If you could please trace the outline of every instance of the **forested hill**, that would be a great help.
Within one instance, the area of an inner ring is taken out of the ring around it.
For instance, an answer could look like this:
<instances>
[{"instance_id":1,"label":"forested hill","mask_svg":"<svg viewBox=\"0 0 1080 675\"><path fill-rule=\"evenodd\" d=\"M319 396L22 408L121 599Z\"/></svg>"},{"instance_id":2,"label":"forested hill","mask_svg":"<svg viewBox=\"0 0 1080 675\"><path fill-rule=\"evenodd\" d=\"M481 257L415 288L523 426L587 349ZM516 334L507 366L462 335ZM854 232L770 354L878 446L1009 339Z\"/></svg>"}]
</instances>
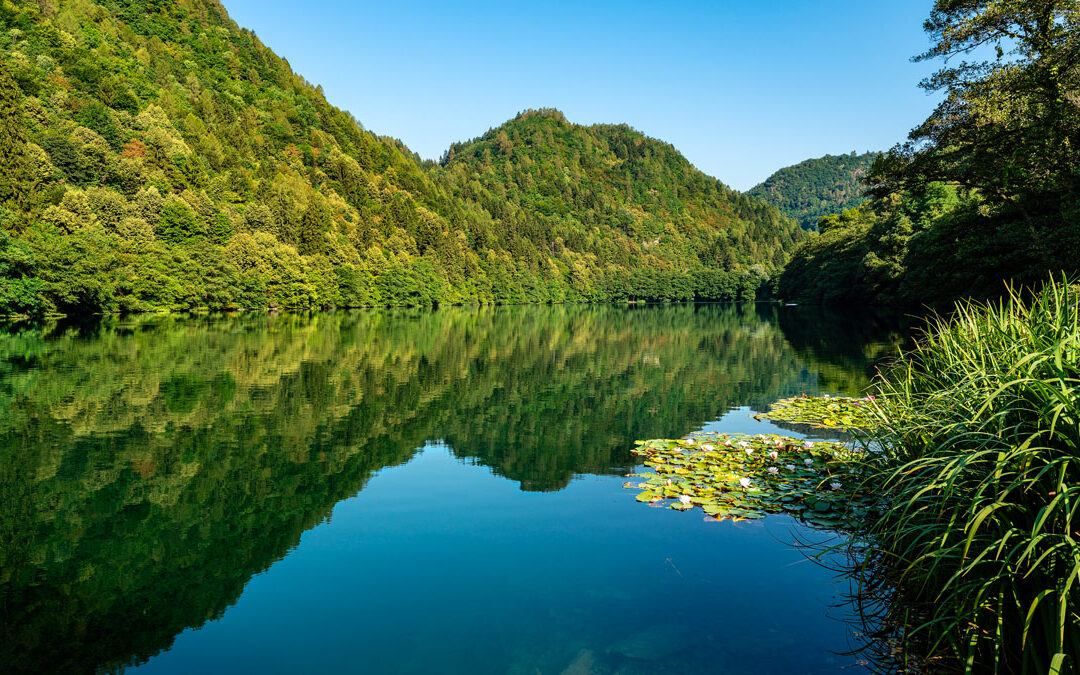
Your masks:
<instances>
[{"instance_id":1,"label":"forested hill","mask_svg":"<svg viewBox=\"0 0 1080 675\"><path fill-rule=\"evenodd\" d=\"M587 253L576 260L575 275L597 267L631 272L637 277L653 275L658 286L680 287L693 281L677 277L687 270L754 270L758 275L783 264L792 245L804 237L797 227L774 208L731 189L699 171L670 145L650 138L625 125L572 125L557 109L529 110L477 139L452 145L440 162L455 196L479 203L495 218L543 247L540 252L555 255L565 249Z\"/></svg>"},{"instance_id":2,"label":"forested hill","mask_svg":"<svg viewBox=\"0 0 1080 675\"><path fill-rule=\"evenodd\" d=\"M496 135L457 148L444 167L422 162L398 141L373 135L341 111L211 0L73 0L69 1L3 0L0 11L0 313L78 312L241 307L516 302L747 297L782 262L801 233L783 217L693 170L674 150L623 127L576 128L549 115L519 117L502 131L515 148L504 148Z\"/></svg>"},{"instance_id":3,"label":"forested hill","mask_svg":"<svg viewBox=\"0 0 1080 675\"><path fill-rule=\"evenodd\" d=\"M857 206L865 201L863 194L865 187L861 182L880 153L869 152L862 154L851 153L844 155L826 155L820 158L810 159L777 171L762 183L749 190L747 194L776 206L786 215L797 220L804 229L815 229L821 218Z\"/></svg>"}]
</instances>

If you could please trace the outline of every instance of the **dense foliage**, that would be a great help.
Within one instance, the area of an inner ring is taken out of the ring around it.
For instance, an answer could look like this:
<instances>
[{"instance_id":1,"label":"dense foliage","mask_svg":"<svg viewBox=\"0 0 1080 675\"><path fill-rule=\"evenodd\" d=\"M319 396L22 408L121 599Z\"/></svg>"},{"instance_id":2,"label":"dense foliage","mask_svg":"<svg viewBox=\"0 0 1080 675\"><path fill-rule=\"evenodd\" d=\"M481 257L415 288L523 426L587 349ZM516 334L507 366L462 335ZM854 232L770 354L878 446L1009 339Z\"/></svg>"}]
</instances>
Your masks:
<instances>
[{"instance_id":1,"label":"dense foliage","mask_svg":"<svg viewBox=\"0 0 1080 675\"><path fill-rule=\"evenodd\" d=\"M877 160L868 178L872 203L822 222L822 236L809 240L797 251L780 284L784 297L800 301L827 300L941 305L964 296L986 297L1003 293L1003 279L1036 284L1050 270L1080 270L1080 175L1076 170L1080 156L1080 3L1076 0L1008 0L1003 2L938 0L926 25L934 45L921 59L949 58L945 67L922 83L926 89L945 92L945 99L927 120L911 132L910 141ZM974 61L952 59L973 53L991 57Z\"/></svg>"},{"instance_id":2,"label":"dense foliage","mask_svg":"<svg viewBox=\"0 0 1080 675\"><path fill-rule=\"evenodd\" d=\"M795 165L778 170L763 182L747 192L749 196L762 200L775 206L784 214L797 220L802 227L808 230L816 228L821 218L858 206L864 202L866 187L864 180L869 170L879 153L869 153L857 154L853 152L846 155L826 155L820 158L806 160Z\"/></svg>"},{"instance_id":3,"label":"dense foliage","mask_svg":"<svg viewBox=\"0 0 1080 675\"><path fill-rule=\"evenodd\" d=\"M934 182L903 194L895 194L820 220L819 233L800 246L780 278L783 297L802 302L843 302L912 305L942 305L958 297L991 295L1001 290L1002 278L1036 276L1037 270L1070 263L1061 250L1040 252L1025 236L1025 227L1016 221L982 222L987 229L979 231L972 228L984 203L976 195L960 191L952 184ZM1025 251L1032 257L1021 258Z\"/></svg>"},{"instance_id":4,"label":"dense foliage","mask_svg":"<svg viewBox=\"0 0 1080 675\"><path fill-rule=\"evenodd\" d=\"M915 349L889 370L878 390L887 400L871 438L879 451L864 456L869 482L885 501L879 518L870 520L859 542L859 585L866 610L887 630L893 629L908 653L960 666L968 672L1033 673L1076 672L1080 651L1080 545L1077 541L1077 503L1080 493L1080 288L1051 283L1029 304L1014 295L992 304L965 303L950 319L934 319Z\"/></svg>"},{"instance_id":5,"label":"dense foliage","mask_svg":"<svg viewBox=\"0 0 1080 675\"><path fill-rule=\"evenodd\" d=\"M194 308L561 301L635 297L657 299L752 297L800 235L788 220L695 171L674 150L623 127L574 128L550 114L512 122L490 145L495 169L485 165L479 142L474 162L452 162L445 168L422 162L398 141L373 135L340 110L210 0L72 0L59 3L5 0L0 5L0 232L0 313L127 311ZM568 184L583 174L590 187ZM498 144L513 136L516 148Z\"/></svg>"}]
</instances>

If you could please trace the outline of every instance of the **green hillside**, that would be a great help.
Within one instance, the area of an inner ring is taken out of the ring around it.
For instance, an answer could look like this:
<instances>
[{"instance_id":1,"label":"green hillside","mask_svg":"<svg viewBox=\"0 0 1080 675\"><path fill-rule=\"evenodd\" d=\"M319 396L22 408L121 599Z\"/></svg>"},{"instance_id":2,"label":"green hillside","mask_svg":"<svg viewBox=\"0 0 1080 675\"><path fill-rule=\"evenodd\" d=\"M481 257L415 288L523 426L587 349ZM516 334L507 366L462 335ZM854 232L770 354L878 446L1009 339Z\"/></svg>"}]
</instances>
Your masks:
<instances>
[{"instance_id":1,"label":"green hillside","mask_svg":"<svg viewBox=\"0 0 1080 675\"><path fill-rule=\"evenodd\" d=\"M478 148L474 161L454 160L441 167L422 161L398 141L366 131L244 29L213 0L74 0L45 5L27 0L3 0L0 11L0 141L5 169L0 179L0 314L281 306L292 307L597 300L636 297L651 299L751 296L769 273L784 262L800 232L773 210L757 206L696 171L675 151L623 127L567 128L534 153L515 131L539 123L525 116L507 125L507 136L518 138L517 150L502 153L495 138L463 146ZM566 184L578 169L593 182L589 187ZM483 165L483 146L492 148L493 170Z\"/></svg>"},{"instance_id":2,"label":"green hillside","mask_svg":"<svg viewBox=\"0 0 1080 675\"><path fill-rule=\"evenodd\" d=\"M762 278L773 268L782 266L792 245L805 237L774 208L740 194L696 169L670 145L648 137L624 125L573 125L557 110L531 110L474 140L452 145L441 161L446 179L456 197L479 202L493 218L526 235L526 241L536 245L514 253L522 258L562 257L564 251L580 252L569 271L571 278L597 279L608 294L677 299L693 293L708 299L731 296L722 286L738 281L732 272L747 271Z\"/></svg>"},{"instance_id":3,"label":"green hillside","mask_svg":"<svg viewBox=\"0 0 1080 675\"><path fill-rule=\"evenodd\" d=\"M826 155L820 158L810 159L777 171L765 181L751 189L747 194L773 205L786 215L798 221L801 226L807 230L816 228L820 218L858 206L865 201L863 194L865 187L861 182L880 153L869 152L862 154L852 153L844 155Z\"/></svg>"}]
</instances>

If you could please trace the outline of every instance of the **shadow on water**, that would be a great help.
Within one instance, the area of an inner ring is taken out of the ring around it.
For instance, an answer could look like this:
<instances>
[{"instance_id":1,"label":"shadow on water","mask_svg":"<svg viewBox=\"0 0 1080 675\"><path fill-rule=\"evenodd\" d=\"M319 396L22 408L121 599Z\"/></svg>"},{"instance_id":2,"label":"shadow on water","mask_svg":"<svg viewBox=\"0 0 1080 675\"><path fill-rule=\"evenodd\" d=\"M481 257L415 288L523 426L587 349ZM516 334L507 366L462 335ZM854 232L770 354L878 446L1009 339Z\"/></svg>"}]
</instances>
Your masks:
<instances>
[{"instance_id":1,"label":"shadow on water","mask_svg":"<svg viewBox=\"0 0 1080 675\"><path fill-rule=\"evenodd\" d=\"M144 661L165 648L185 629L219 617L236 601L250 578L287 554L304 532L325 520L335 504L361 490L375 471L406 462L429 440L442 440L457 458L477 463L531 491L561 490L577 474L621 474L635 463L629 451L636 438L683 435L741 405L763 410L771 400L804 392L853 393L866 386L874 361L895 348L903 333L895 327L776 306L676 305L634 308L598 306L513 307L269 315L152 316L10 326L0 334L0 604L4 620L0 660L8 672L101 672Z\"/></svg>"}]
</instances>

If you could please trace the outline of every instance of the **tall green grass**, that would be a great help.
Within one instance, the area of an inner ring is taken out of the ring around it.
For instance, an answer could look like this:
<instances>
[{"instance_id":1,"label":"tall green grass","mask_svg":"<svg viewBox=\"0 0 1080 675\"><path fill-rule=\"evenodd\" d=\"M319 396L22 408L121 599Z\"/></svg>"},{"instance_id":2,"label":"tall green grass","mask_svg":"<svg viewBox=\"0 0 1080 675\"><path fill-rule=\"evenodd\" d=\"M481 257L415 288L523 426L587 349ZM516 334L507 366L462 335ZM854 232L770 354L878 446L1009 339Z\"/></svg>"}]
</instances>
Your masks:
<instances>
[{"instance_id":1,"label":"tall green grass","mask_svg":"<svg viewBox=\"0 0 1080 675\"><path fill-rule=\"evenodd\" d=\"M881 426L871 434L876 450L865 459L870 482L883 498L883 508L858 539L860 592L868 607L877 609L877 620L902 640L901 653L928 657L919 668L1004 673L1080 672L1080 323L1080 289L1053 280L1027 299L1014 292L994 303L966 303L947 318L933 318L914 349L894 364L879 384Z\"/></svg>"}]
</instances>

